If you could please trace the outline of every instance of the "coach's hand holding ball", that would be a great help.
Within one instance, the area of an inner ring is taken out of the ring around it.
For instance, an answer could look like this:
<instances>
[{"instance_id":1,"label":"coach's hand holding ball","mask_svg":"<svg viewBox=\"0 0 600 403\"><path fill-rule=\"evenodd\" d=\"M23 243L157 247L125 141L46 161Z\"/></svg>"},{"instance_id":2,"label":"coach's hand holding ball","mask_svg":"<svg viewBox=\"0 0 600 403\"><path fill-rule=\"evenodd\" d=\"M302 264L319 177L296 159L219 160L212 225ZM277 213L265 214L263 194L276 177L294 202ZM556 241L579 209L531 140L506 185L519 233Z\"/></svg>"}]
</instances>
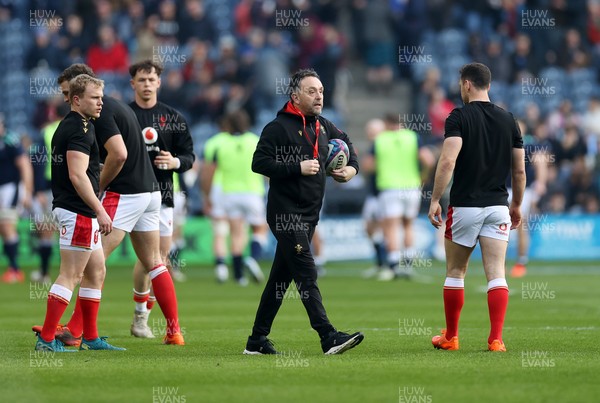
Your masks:
<instances>
[{"instance_id":1,"label":"coach's hand holding ball","mask_svg":"<svg viewBox=\"0 0 600 403\"><path fill-rule=\"evenodd\" d=\"M173 157L169 151L164 151L162 149L154 160L154 164L158 169L163 170L169 170L176 169L180 166L179 161L176 157Z\"/></svg>"},{"instance_id":2,"label":"coach's hand holding ball","mask_svg":"<svg viewBox=\"0 0 600 403\"><path fill-rule=\"evenodd\" d=\"M320 165L318 160L314 159L307 159L309 160L305 160L300 163L301 170L301 174L304 176L310 176L315 175L319 172L320 168Z\"/></svg>"},{"instance_id":3,"label":"coach's hand holding ball","mask_svg":"<svg viewBox=\"0 0 600 403\"><path fill-rule=\"evenodd\" d=\"M350 166L345 166L345 167L338 169L333 170L330 172L330 176L336 181L342 183L347 182L354 177L357 173L356 169L354 167Z\"/></svg>"}]
</instances>

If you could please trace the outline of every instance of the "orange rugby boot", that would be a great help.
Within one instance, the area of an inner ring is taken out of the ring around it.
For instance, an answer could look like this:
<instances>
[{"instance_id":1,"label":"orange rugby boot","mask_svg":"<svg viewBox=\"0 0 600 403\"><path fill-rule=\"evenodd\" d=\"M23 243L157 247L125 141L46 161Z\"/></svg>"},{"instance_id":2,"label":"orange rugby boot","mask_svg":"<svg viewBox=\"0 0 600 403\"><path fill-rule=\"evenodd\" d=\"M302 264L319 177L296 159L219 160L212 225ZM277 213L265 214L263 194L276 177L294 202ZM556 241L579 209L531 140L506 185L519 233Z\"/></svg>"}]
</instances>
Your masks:
<instances>
[{"instance_id":1,"label":"orange rugby boot","mask_svg":"<svg viewBox=\"0 0 600 403\"><path fill-rule=\"evenodd\" d=\"M441 329L441 335L437 335L432 338L432 343L435 349L451 350L459 350L459 343L458 336L455 336L448 340L445 338L446 329Z\"/></svg>"},{"instance_id":2,"label":"orange rugby boot","mask_svg":"<svg viewBox=\"0 0 600 403\"><path fill-rule=\"evenodd\" d=\"M163 340L163 344L172 345L185 345L185 342L183 337L181 333L178 332L171 335L167 334L164 338Z\"/></svg>"},{"instance_id":3,"label":"orange rugby boot","mask_svg":"<svg viewBox=\"0 0 600 403\"><path fill-rule=\"evenodd\" d=\"M504 343L497 339L496 339L491 342L493 343L488 344L488 349L489 351L500 352L505 352L507 351L505 346Z\"/></svg>"}]
</instances>

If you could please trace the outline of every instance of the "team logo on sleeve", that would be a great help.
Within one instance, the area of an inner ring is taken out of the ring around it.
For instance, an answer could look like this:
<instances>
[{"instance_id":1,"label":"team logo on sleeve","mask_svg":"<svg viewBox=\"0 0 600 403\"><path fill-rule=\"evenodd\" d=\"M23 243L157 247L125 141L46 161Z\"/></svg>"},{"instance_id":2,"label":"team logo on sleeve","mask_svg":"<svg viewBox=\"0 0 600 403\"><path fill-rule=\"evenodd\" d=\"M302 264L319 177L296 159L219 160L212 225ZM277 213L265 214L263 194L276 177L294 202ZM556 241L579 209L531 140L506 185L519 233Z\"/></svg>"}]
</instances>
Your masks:
<instances>
[{"instance_id":1,"label":"team logo on sleeve","mask_svg":"<svg viewBox=\"0 0 600 403\"><path fill-rule=\"evenodd\" d=\"M145 127L142 131L143 136L144 140L147 145L153 144L157 141L158 137L158 134L156 130L152 127Z\"/></svg>"}]
</instances>

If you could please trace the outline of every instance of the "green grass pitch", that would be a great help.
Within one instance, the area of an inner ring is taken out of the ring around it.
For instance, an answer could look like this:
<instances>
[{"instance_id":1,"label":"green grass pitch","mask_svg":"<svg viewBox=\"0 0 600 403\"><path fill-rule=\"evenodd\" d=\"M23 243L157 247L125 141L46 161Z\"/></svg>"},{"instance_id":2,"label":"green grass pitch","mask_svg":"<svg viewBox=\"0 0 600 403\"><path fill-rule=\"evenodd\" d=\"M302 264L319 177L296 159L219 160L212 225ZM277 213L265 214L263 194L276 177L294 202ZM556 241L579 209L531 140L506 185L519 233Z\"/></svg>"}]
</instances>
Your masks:
<instances>
[{"instance_id":1,"label":"green grass pitch","mask_svg":"<svg viewBox=\"0 0 600 403\"><path fill-rule=\"evenodd\" d=\"M35 339L29 327L44 321L46 288L34 284L0 285L1 314L0 319L0 400L4 402L302 402L574 402L598 401L600 394L600 266L597 262L530 263L528 277L508 280L511 291L504 337L508 353L487 353L488 318L484 277L479 263L473 263L466 281L466 300L461 319L461 351L451 352L433 350L429 339L444 325L442 298L443 266L435 262L432 268L420 269L416 280L385 283L359 278L365 263L329 264L327 276L319 281L329 317L339 330L364 331L365 339L360 346L340 356L323 356L316 334L310 327L302 305L296 294L288 294L270 335L282 356L242 356L262 288L253 284L243 289L232 283L217 285L209 267L186 268L188 281L177 284L181 323L187 346L161 346L160 339L142 340L128 335L133 312L131 267L109 267L99 318L100 334L110 336L109 342L129 349L125 352L80 352L73 354L37 353L33 350ZM162 330L165 322L157 305L150 318L150 326Z\"/></svg>"}]
</instances>

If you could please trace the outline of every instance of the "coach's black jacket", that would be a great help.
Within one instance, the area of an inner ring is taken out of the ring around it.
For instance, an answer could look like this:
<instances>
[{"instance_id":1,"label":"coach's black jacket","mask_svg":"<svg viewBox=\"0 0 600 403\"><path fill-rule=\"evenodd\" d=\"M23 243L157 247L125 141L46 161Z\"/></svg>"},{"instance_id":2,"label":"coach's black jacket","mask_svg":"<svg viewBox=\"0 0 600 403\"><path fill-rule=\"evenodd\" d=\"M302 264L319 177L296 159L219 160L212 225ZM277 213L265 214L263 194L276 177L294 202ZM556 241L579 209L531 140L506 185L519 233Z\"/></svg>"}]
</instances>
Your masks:
<instances>
[{"instance_id":1,"label":"coach's black jacket","mask_svg":"<svg viewBox=\"0 0 600 403\"><path fill-rule=\"evenodd\" d=\"M325 163L328 152L328 139L339 138L347 143L350 153L348 164L358 171L359 167L357 157L349 137L332 123L323 117L304 116L289 101L277 114L276 118L264 127L253 158L252 171L270 177L267 210L267 221L272 226L281 221L317 224L324 194L326 176ZM302 176L300 166L301 160L312 159L314 154L316 119L319 119L320 131L318 138L318 158L321 168L317 174L312 176Z\"/></svg>"}]
</instances>

